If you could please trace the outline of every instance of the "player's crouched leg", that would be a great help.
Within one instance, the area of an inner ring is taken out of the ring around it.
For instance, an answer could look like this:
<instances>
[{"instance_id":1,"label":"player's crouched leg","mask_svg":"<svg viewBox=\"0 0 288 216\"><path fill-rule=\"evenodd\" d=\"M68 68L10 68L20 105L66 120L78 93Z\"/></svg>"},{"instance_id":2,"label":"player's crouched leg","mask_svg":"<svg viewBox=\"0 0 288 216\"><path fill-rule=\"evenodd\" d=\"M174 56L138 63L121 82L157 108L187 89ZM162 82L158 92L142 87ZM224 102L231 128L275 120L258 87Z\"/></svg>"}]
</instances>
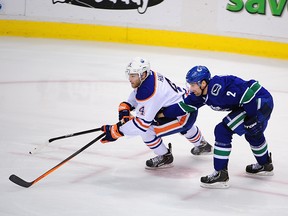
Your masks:
<instances>
[{"instance_id":1,"label":"player's crouched leg","mask_svg":"<svg viewBox=\"0 0 288 216\"><path fill-rule=\"evenodd\" d=\"M245 133L245 138L249 143L253 154L257 162L257 163L249 165L246 166L246 173L248 174L266 176L271 176L275 174L273 172L274 168L272 162L271 152L268 151L268 143L267 143L264 135L263 132L256 134ZM266 127L267 123L263 125Z\"/></svg>"}]
</instances>

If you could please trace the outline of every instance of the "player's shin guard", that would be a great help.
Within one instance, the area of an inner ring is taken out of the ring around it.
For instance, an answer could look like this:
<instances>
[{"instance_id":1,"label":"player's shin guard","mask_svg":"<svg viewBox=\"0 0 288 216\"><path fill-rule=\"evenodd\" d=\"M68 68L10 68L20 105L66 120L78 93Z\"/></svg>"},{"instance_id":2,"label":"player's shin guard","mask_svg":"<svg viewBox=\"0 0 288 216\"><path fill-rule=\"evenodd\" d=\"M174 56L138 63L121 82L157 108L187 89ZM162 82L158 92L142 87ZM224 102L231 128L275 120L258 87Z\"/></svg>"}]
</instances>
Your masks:
<instances>
[{"instance_id":1,"label":"player's shin guard","mask_svg":"<svg viewBox=\"0 0 288 216\"><path fill-rule=\"evenodd\" d=\"M216 142L214 148L214 166L215 170L220 170L227 169L229 160L229 156L231 152L231 149L232 147L230 143L222 143Z\"/></svg>"},{"instance_id":2,"label":"player's shin guard","mask_svg":"<svg viewBox=\"0 0 288 216\"><path fill-rule=\"evenodd\" d=\"M214 167L215 171L211 174L203 177L202 176L200 180L201 182L201 186L207 188L227 188L229 187L228 183L229 179L228 171L227 170L230 152L231 152L231 144L229 143L223 143L217 142L215 143L214 152Z\"/></svg>"},{"instance_id":3,"label":"player's shin guard","mask_svg":"<svg viewBox=\"0 0 288 216\"><path fill-rule=\"evenodd\" d=\"M220 170L227 169L228 165L229 157L232 147L232 144L231 146L233 132L222 122L215 127L214 133L216 142L215 141L214 150L214 169L216 170Z\"/></svg>"},{"instance_id":4,"label":"player's shin guard","mask_svg":"<svg viewBox=\"0 0 288 216\"><path fill-rule=\"evenodd\" d=\"M245 139L249 142L250 146L250 147L255 158L260 165L262 165L268 162L269 158L268 153L268 145L262 132L259 136L251 135L247 133L246 135L245 133Z\"/></svg>"},{"instance_id":5,"label":"player's shin guard","mask_svg":"<svg viewBox=\"0 0 288 216\"><path fill-rule=\"evenodd\" d=\"M147 147L154 151L155 154L158 155L162 155L166 153L167 151L167 149L162 140L163 139L156 136L154 136L154 138L152 140L148 141L144 141Z\"/></svg>"}]
</instances>

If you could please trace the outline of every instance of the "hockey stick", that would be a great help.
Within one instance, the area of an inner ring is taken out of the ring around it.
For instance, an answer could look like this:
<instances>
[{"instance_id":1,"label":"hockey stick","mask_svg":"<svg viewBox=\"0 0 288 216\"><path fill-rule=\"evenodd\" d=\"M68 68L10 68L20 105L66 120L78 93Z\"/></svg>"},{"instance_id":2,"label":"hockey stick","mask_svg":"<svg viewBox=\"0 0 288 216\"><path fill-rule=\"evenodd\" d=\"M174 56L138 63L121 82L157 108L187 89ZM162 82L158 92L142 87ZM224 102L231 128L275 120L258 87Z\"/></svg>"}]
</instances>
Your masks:
<instances>
[{"instance_id":1,"label":"hockey stick","mask_svg":"<svg viewBox=\"0 0 288 216\"><path fill-rule=\"evenodd\" d=\"M33 149L34 150L29 151L29 154L33 154L42 149L50 143L56 140L67 138L71 137L85 134L99 131L102 129L100 128L94 128L96 129L92 129L78 132L74 133L61 136L57 137L51 138L47 141L41 145L38 146Z\"/></svg>"},{"instance_id":2,"label":"hockey stick","mask_svg":"<svg viewBox=\"0 0 288 216\"><path fill-rule=\"evenodd\" d=\"M103 133L90 142L74 153L58 164L40 176L34 180L30 182L28 182L17 176L13 174L9 177L9 181L10 180L14 183L20 186L28 188L29 187L33 185L51 173L70 160L83 151L103 137L105 136L105 133Z\"/></svg>"}]
</instances>

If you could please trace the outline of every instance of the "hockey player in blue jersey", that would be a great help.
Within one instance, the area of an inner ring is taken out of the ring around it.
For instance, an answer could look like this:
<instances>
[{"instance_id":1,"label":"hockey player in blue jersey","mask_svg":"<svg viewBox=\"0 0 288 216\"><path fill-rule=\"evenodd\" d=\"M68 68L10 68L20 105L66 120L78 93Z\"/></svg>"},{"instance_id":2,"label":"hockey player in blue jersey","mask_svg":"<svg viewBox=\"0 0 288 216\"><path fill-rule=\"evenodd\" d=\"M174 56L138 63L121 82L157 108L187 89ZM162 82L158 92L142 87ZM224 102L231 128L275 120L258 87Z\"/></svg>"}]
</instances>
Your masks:
<instances>
[{"instance_id":1,"label":"hockey player in blue jersey","mask_svg":"<svg viewBox=\"0 0 288 216\"><path fill-rule=\"evenodd\" d=\"M167 148L161 137L176 133L180 133L186 137L188 141L194 145L191 151L192 155L198 155L212 153L212 146L205 140L200 131L194 124L197 116L197 109L192 113L185 113L177 117L169 119L167 118L155 123L155 116L163 107L167 107L182 100L187 91L184 89L177 86L161 74L151 70L149 61L145 59L137 57L132 60L128 65L126 69L126 74L133 89L127 101L121 102L118 108L120 123L113 125L103 125L102 130L107 134L101 141L102 143L114 141L123 136L141 136L147 147L154 151L157 156L146 161L146 169L152 169L163 168L172 166L173 156L170 148ZM133 110L135 112L135 116L130 115Z\"/></svg>"},{"instance_id":2,"label":"hockey player in blue jersey","mask_svg":"<svg viewBox=\"0 0 288 216\"><path fill-rule=\"evenodd\" d=\"M265 175L273 175L273 165L264 133L271 115L273 108L273 99L270 93L258 82L254 80L246 81L238 77L230 75L224 76L216 76L212 77L207 67L203 66L195 66L186 74L186 81L189 86L191 92L184 100L184 101L166 108L160 116L172 118L178 115L182 115L186 112L189 112L190 106L201 103L210 106L213 110L220 111L229 111L229 114L220 123L216 125L214 132L215 136L214 157L214 167L215 171L210 175L201 177L201 186L209 188L224 188L229 187L228 182L229 178L228 171L228 163L232 145L231 144L233 134L244 135L250 146L257 163L246 166L246 172L250 174Z\"/></svg>"}]
</instances>

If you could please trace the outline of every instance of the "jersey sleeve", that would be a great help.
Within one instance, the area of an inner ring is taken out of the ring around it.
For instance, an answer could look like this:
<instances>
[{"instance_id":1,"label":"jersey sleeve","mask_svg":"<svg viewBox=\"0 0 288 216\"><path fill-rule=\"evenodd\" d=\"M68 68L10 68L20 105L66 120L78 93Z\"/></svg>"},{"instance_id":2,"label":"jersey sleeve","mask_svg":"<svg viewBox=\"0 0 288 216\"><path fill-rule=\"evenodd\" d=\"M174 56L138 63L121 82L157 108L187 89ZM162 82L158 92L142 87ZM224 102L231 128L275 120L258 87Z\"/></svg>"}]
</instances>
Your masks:
<instances>
[{"instance_id":1,"label":"jersey sleeve","mask_svg":"<svg viewBox=\"0 0 288 216\"><path fill-rule=\"evenodd\" d=\"M262 87L259 83L255 81L248 87L247 88L242 97L240 101L240 105L243 105L243 107L246 112L248 116L255 116L257 113L257 99L256 94L260 91Z\"/></svg>"},{"instance_id":2,"label":"jersey sleeve","mask_svg":"<svg viewBox=\"0 0 288 216\"><path fill-rule=\"evenodd\" d=\"M187 112L185 112L180 108L179 103L175 104L174 104L164 109L163 112L164 116L168 118L177 118L175 117L183 115Z\"/></svg>"},{"instance_id":3,"label":"jersey sleeve","mask_svg":"<svg viewBox=\"0 0 288 216\"><path fill-rule=\"evenodd\" d=\"M143 121L143 120L137 117L134 117L134 118L125 123L124 125L120 126L120 129L119 129L126 137L127 135L130 136L140 135L144 133L145 133L150 126L150 124L143 125L143 123L141 121ZM140 119L140 122L139 121Z\"/></svg>"},{"instance_id":4,"label":"jersey sleeve","mask_svg":"<svg viewBox=\"0 0 288 216\"><path fill-rule=\"evenodd\" d=\"M175 118L179 116L186 115L184 114L189 113L197 111L199 107L203 106L204 105L203 101L199 96L198 98L192 93L191 93L181 101L176 104L174 104L164 109L163 112L164 116L170 118Z\"/></svg>"}]
</instances>

